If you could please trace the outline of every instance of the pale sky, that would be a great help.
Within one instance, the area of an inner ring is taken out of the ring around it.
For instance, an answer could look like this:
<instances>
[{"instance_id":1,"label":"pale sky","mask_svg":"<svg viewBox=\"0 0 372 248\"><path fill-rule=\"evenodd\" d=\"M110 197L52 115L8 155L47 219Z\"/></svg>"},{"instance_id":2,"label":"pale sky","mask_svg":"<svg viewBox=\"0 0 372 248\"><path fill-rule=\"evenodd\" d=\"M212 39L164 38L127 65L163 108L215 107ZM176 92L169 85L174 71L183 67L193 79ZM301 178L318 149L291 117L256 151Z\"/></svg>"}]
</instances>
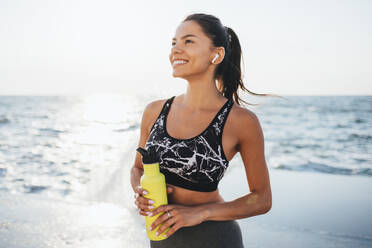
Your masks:
<instances>
[{"instance_id":1,"label":"pale sky","mask_svg":"<svg viewBox=\"0 0 372 248\"><path fill-rule=\"evenodd\" d=\"M0 5L0 95L60 95L100 93L126 93L130 91L145 92L184 91L187 83L182 79L172 77L172 71L168 58L171 46L171 40L179 23L189 14L200 12L216 15L225 26L229 26L237 33L243 50L244 66L244 82L246 87L253 92L287 95L372 95L372 0L333 0L289 1L279 0L257 1L244 0L236 1L201 0L173 1L75 0L1 0Z\"/></svg>"}]
</instances>

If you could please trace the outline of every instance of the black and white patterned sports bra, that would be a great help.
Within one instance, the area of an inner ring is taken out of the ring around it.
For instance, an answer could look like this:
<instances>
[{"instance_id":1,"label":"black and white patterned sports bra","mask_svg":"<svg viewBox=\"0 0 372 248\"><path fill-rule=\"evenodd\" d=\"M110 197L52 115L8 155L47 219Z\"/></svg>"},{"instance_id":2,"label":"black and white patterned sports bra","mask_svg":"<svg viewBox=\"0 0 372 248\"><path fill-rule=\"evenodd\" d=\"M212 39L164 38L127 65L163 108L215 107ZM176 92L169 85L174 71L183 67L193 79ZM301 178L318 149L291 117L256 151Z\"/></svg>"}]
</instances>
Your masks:
<instances>
[{"instance_id":1,"label":"black and white patterned sports bra","mask_svg":"<svg viewBox=\"0 0 372 248\"><path fill-rule=\"evenodd\" d=\"M222 132L228 115L233 105L232 98L226 101L207 128L201 133L193 138L185 139L178 139L170 136L167 131L166 126L166 122L170 107L175 97L174 95L165 102L160 113L151 130L144 149L154 149L159 157L159 163L160 171L165 175L166 183L195 191L206 192L211 192L216 190L219 182L223 176L228 166L229 162L226 158L222 146Z\"/></svg>"}]
</instances>

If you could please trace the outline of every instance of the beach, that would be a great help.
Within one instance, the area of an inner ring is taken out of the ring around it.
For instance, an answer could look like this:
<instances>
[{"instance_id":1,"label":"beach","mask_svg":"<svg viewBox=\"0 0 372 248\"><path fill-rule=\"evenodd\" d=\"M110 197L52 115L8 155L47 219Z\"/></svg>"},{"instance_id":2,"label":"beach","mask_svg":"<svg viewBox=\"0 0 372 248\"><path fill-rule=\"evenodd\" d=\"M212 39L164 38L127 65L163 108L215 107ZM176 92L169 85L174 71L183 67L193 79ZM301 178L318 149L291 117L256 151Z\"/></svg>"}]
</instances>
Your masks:
<instances>
[{"instance_id":1,"label":"beach","mask_svg":"<svg viewBox=\"0 0 372 248\"><path fill-rule=\"evenodd\" d=\"M372 247L372 218L370 212L372 205L370 198L372 191L371 178L360 176L350 177L342 175L333 175L296 172L281 170L270 170L270 175L273 197L273 205L271 210L266 214L238 220L242 230L245 247ZM130 207L118 204L100 201L67 201L43 197L39 195L15 195L3 193L0 196L0 241L1 247L27 248L66 247L149 247L144 228L144 218L137 213L134 205ZM232 200L249 192L243 167L239 168L239 162L236 158L235 168L231 169L222 180L219 187L222 194L226 201ZM127 195L123 198L130 200L131 195Z\"/></svg>"},{"instance_id":2,"label":"beach","mask_svg":"<svg viewBox=\"0 0 372 248\"><path fill-rule=\"evenodd\" d=\"M270 176L273 200L272 209L267 213L238 221L241 223L245 247L372 247L372 218L370 212L372 206L371 197L372 189L370 178L360 176L350 177L343 175L322 174L309 172L305 173L293 171L270 170ZM241 176L245 171L234 170L228 176L228 180L221 182L221 192L227 196L224 200L232 200L248 190L248 185Z\"/></svg>"}]
</instances>

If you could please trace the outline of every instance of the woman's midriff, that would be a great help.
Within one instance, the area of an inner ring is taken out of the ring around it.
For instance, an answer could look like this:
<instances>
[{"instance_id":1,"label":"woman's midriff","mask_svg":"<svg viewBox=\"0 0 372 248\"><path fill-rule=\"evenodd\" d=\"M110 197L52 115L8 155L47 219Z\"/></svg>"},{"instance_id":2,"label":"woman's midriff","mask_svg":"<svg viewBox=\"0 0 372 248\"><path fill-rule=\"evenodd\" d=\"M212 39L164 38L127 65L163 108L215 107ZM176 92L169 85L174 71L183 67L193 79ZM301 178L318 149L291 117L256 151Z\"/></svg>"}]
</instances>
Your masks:
<instances>
[{"instance_id":1,"label":"woman's midriff","mask_svg":"<svg viewBox=\"0 0 372 248\"><path fill-rule=\"evenodd\" d=\"M190 190L179 187L172 185L168 185L173 188L173 192L169 194L168 195L168 204L194 205L198 205L208 203L224 202L224 200L219 193L219 192L218 188L216 191L210 192L202 192Z\"/></svg>"}]
</instances>

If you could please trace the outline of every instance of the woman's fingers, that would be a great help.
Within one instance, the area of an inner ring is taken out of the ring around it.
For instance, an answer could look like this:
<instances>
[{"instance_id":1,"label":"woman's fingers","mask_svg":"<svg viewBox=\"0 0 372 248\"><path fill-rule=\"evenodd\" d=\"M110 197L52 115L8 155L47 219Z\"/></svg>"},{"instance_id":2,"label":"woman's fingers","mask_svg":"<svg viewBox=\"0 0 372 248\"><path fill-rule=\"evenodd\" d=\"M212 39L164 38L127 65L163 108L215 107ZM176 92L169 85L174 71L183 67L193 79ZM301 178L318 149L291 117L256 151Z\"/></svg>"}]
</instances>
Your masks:
<instances>
[{"instance_id":1,"label":"woman's fingers","mask_svg":"<svg viewBox=\"0 0 372 248\"><path fill-rule=\"evenodd\" d=\"M150 202L154 202L150 200L142 197L138 197L135 201L135 203L139 209L147 211L152 211L154 208L153 204Z\"/></svg>"},{"instance_id":2,"label":"woman's fingers","mask_svg":"<svg viewBox=\"0 0 372 248\"><path fill-rule=\"evenodd\" d=\"M145 216L150 216L148 215L152 212L147 211L144 211L140 209L139 211L138 211L140 215Z\"/></svg>"},{"instance_id":3,"label":"woman's fingers","mask_svg":"<svg viewBox=\"0 0 372 248\"><path fill-rule=\"evenodd\" d=\"M155 216L160 213L163 212L152 224L151 227L153 231L157 226L165 221L170 218L178 218L176 215L178 214L178 210L174 209L176 207L173 205L161 205L153 211L152 210L152 215Z\"/></svg>"},{"instance_id":4,"label":"woman's fingers","mask_svg":"<svg viewBox=\"0 0 372 248\"><path fill-rule=\"evenodd\" d=\"M146 211L144 211L140 209L139 208L138 213L143 216L147 216L147 215Z\"/></svg>"},{"instance_id":5,"label":"woman's fingers","mask_svg":"<svg viewBox=\"0 0 372 248\"><path fill-rule=\"evenodd\" d=\"M136 192L134 195L134 198L137 199L137 198L139 195L140 194Z\"/></svg>"},{"instance_id":6,"label":"woman's fingers","mask_svg":"<svg viewBox=\"0 0 372 248\"><path fill-rule=\"evenodd\" d=\"M168 232L164 234L164 237L168 237L173 234L179 229L181 228L181 225L179 224L174 224L168 231Z\"/></svg>"},{"instance_id":7,"label":"woman's fingers","mask_svg":"<svg viewBox=\"0 0 372 248\"><path fill-rule=\"evenodd\" d=\"M168 218L161 226L157 231L155 235L159 236L159 235L163 233L167 228L176 223L176 218ZM168 235L170 235L169 233Z\"/></svg>"},{"instance_id":8,"label":"woman's fingers","mask_svg":"<svg viewBox=\"0 0 372 248\"><path fill-rule=\"evenodd\" d=\"M162 212L166 212L171 210L176 207L174 206L176 205L172 205L171 204L167 205L161 205L155 209L154 209L152 213L153 213L154 216ZM176 210L175 215L177 212Z\"/></svg>"},{"instance_id":9,"label":"woman's fingers","mask_svg":"<svg viewBox=\"0 0 372 248\"><path fill-rule=\"evenodd\" d=\"M149 193L145 190L139 185L139 187L138 185L135 189L135 192L141 195L146 195Z\"/></svg>"},{"instance_id":10,"label":"woman's fingers","mask_svg":"<svg viewBox=\"0 0 372 248\"><path fill-rule=\"evenodd\" d=\"M149 214L142 214L151 210L154 209L154 205L153 207L154 201L151 199L150 199L143 197L143 195L147 195L149 193L140 186L137 186L135 189L135 196L134 194L135 200L135 204L136 204L138 209L144 213L142 213L140 212L141 215L145 215L147 216Z\"/></svg>"},{"instance_id":11,"label":"woman's fingers","mask_svg":"<svg viewBox=\"0 0 372 248\"><path fill-rule=\"evenodd\" d=\"M141 209L149 211L149 210L153 210L154 208L153 203L154 205L154 201L150 199L145 198L140 196L140 197L137 198L138 204L138 205Z\"/></svg>"}]
</instances>

